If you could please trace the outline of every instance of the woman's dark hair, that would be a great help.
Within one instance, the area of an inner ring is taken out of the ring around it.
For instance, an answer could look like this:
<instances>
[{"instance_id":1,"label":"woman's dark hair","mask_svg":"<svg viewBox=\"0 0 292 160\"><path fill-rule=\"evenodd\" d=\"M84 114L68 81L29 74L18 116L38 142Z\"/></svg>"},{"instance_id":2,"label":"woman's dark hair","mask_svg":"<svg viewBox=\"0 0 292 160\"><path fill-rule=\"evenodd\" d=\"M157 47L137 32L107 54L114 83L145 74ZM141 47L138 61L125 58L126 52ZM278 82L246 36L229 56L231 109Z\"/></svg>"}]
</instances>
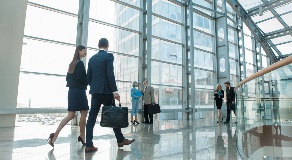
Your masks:
<instances>
[{"instance_id":1,"label":"woman's dark hair","mask_svg":"<svg viewBox=\"0 0 292 160\"><path fill-rule=\"evenodd\" d=\"M82 45L78 45L77 47L76 45L75 53L73 59L69 65L68 73L73 73L75 69L75 67L77 63L80 59L79 51L83 51L81 50L86 49L86 47Z\"/></svg>"},{"instance_id":2,"label":"woman's dark hair","mask_svg":"<svg viewBox=\"0 0 292 160\"><path fill-rule=\"evenodd\" d=\"M107 39L106 38L102 38L99 40L98 47L101 48L105 48L109 46L109 43Z\"/></svg>"}]
</instances>

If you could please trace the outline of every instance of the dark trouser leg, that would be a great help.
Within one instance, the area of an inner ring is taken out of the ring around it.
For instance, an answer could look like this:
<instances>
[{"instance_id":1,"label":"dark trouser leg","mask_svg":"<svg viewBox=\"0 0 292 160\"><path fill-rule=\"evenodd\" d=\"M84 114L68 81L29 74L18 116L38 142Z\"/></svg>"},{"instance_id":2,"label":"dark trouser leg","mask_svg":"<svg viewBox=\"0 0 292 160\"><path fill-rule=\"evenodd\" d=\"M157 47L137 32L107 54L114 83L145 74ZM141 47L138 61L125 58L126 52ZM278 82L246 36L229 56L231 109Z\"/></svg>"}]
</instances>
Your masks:
<instances>
[{"instance_id":1,"label":"dark trouser leg","mask_svg":"<svg viewBox=\"0 0 292 160\"><path fill-rule=\"evenodd\" d=\"M96 121L97 116L100 109L101 103L99 100L97 95L92 95L91 105L91 109L90 110L89 115L86 126L86 147L92 147L93 145L93 140L92 142L93 136L93 131Z\"/></svg>"},{"instance_id":2,"label":"dark trouser leg","mask_svg":"<svg viewBox=\"0 0 292 160\"><path fill-rule=\"evenodd\" d=\"M227 115L226 122L229 122L230 120L230 114L231 112L230 107L230 103L227 103Z\"/></svg>"},{"instance_id":3,"label":"dark trouser leg","mask_svg":"<svg viewBox=\"0 0 292 160\"><path fill-rule=\"evenodd\" d=\"M113 130L115 134L117 141L117 143L120 143L124 141L125 139L121 131L121 128L113 128Z\"/></svg>"},{"instance_id":4,"label":"dark trouser leg","mask_svg":"<svg viewBox=\"0 0 292 160\"><path fill-rule=\"evenodd\" d=\"M149 114L150 122L151 123L153 123L153 114Z\"/></svg>"},{"instance_id":5,"label":"dark trouser leg","mask_svg":"<svg viewBox=\"0 0 292 160\"><path fill-rule=\"evenodd\" d=\"M149 116L148 111L148 105L144 104L144 116L145 122L149 122L149 121L148 114Z\"/></svg>"}]
</instances>

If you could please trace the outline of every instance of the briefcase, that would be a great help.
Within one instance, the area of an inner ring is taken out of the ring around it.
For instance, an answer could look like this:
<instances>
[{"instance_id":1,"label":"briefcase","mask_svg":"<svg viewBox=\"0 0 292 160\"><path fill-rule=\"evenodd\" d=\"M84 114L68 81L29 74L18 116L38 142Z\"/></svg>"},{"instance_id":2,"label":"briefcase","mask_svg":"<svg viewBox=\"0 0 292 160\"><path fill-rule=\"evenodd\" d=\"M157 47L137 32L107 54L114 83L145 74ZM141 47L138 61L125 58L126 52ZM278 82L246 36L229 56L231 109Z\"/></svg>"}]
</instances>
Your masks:
<instances>
[{"instance_id":1,"label":"briefcase","mask_svg":"<svg viewBox=\"0 0 292 160\"><path fill-rule=\"evenodd\" d=\"M147 110L148 114L156 114L161 112L160 107L160 105L155 103L148 105L148 109Z\"/></svg>"},{"instance_id":2,"label":"briefcase","mask_svg":"<svg viewBox=\"0 0 292 160\"><path fill-rule=\"evenodd\" d=\"M120 101L118 107L113 105L114 106L103 106L102 108L102 112L100 125L103 127L120 128L124 128L128 127L129 124L128 119L128 107L121 107Z\"/></svg>"}]
</instances>

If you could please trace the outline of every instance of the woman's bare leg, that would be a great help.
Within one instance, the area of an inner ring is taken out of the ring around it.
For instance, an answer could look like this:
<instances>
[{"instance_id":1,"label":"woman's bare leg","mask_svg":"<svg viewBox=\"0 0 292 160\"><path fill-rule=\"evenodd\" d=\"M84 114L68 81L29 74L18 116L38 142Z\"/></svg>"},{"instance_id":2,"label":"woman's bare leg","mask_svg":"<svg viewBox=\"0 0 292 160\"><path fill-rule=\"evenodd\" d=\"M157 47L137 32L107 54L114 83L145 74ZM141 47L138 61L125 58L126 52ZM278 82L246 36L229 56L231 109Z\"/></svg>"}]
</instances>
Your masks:
<instances>
[{"instance_id":1,"label":"woman's bare leg","mask_svg":"<svg viewBox=\"0 0 292 160\"><path fill-rule=\"evenodd\" d=\"M81 115L79 124L80 130L80 136L85 142L85 134L86 120L87 115L88 111L89 110L83 110L79 112L82 114Z\"/></svg>"},{"instance_id":2,"label":"woman's bare leg","mask_svg":"<svg viewBox=\"0 0 292 160\"><path fill-rule=\"evenodd\" d=\"M55 132L53 140L52 138L52 142L53 144L56 140L58 136L58 135L64 126L71 120L75 117L75 113L77 112L74 111L69 111L67 117L64 118L59 125L56 131Z\"/></svg>"}]
</instances>

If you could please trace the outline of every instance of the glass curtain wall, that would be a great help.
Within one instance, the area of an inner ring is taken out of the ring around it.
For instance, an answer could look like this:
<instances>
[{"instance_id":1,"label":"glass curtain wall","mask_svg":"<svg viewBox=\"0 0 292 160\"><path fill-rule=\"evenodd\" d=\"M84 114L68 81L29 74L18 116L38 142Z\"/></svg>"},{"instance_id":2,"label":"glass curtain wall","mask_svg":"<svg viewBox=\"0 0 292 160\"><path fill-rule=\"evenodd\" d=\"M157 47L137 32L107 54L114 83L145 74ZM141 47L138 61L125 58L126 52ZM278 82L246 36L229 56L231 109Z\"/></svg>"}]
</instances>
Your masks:
<instances>
[{"instance_id":1,"label":"glass curtain wall","mask_svg":"<svg viewBox=\"0 0 292 160\"><path fill-rule=\"evenodd\" d=\"M215 21L209 17L193 12L193 24L194 30L193 34L194 42L194 56L195 78L195 87L196 99L195 108L214 108L214 102L213 91L217 80L215 70L216 69L215 62L216 62L215 55L216 51L215 42L215 31L214 24L215 26ZM198 0L193 0L194 10L198 10L210 16L213 14L211 11L195 6L198 5L203 6L209 9L213 9L214 4L213 1L203 0L204 1ZM193 86L190 87L193 89Z\"/></svg>"},{"instance_id":2,"label":"glass curtain wall","mask_svg":"<svg viewBox=\"0 0 292 160\"><path fill-rule=\"evenodd\" d=\"M182 109L182 55L183 48L182 47L182 25L180 25L184 20L181 6L175 4L167 1L155 0L152 3L153 8L152 25L152 36L153 34L152 43L152 70L151 75L152 79L152 85L155 91L155 101L160 103L162 109ZM164 17L163 19L159 17Z\"/></svg>"},{"instance_id":3,"label":"glass curtain wall","mask_svg":"<svg viewBox=\"0 0 292 160\"><path fill-rule=\"evenodd\" d=\"M66 0L57 1L29 0L27 6L26 17L23 40L23 44L19 82L17 108L67 108L67 92L65 76L67 72L68 66L73 57L75 47L77 24L77 17L79 2ZM66 5L70 2L70 6Z\"/></svg>"},{"instance_id":4,"label":"glass curtain wall","mask_svg":"<svg viewBox=\"0 0 292 160\"><path fill-rule=\"evenodd\" d=\"M183 67L191 64L184 64L183 55L184 43L188 43L183 39L185 18L190 17L189 9L186 17L184 15L182 6L175 2L162 0L152 0L152 34L151 81L155 91L155 101L160 103L162 109L182 109L183 99L183 88L188 87L195 90L196 104L189 107L204 108L214 108L213 91L217 83L217 73L215 21L213 9L217 7L218 11L222 11L222 0L217 2L218 6L214 6L214 0L194 0L193 25L194 53L195 86L183 86L183 82L187 77L182 77ZM54 1L31 0L28 2L21 66L18 101L18 108L67 108L67 91L65 77L68 67L74 53L77 31L79 1L72 2L67 0ZM110 45L109 51L115 55L115 73L119 92L120 92L122 105L131 108L131 102L130 91L133 81L138 81L138 76L143 73L138 73L139 65L139 58L141 50L140 37L141 32L140 15L142 8L140 0L131 0L115 1L107 0L103 1L91 0L89 13L88 36L88 51L87 60L98 51L98 40L104 37L109 39ZM239 82L239 50L241 46L237 36L236 13L227 4L228 18L228 33L230 57L230 80L233 86ZM248 76L255 72L255 51L252 47L252 36L245 24L243 28L245 44L246 72ZM263 59L262 64L264 68L268 65L265 53L260 48ZM219 30L218 37L223 37ZM192 37L188 34L187 41ZM198 14L199 11L205 14ZM65 4L70 3L70 7ZM90 95L88 98L90 104Z\"/></svg>"}]
</instances>

